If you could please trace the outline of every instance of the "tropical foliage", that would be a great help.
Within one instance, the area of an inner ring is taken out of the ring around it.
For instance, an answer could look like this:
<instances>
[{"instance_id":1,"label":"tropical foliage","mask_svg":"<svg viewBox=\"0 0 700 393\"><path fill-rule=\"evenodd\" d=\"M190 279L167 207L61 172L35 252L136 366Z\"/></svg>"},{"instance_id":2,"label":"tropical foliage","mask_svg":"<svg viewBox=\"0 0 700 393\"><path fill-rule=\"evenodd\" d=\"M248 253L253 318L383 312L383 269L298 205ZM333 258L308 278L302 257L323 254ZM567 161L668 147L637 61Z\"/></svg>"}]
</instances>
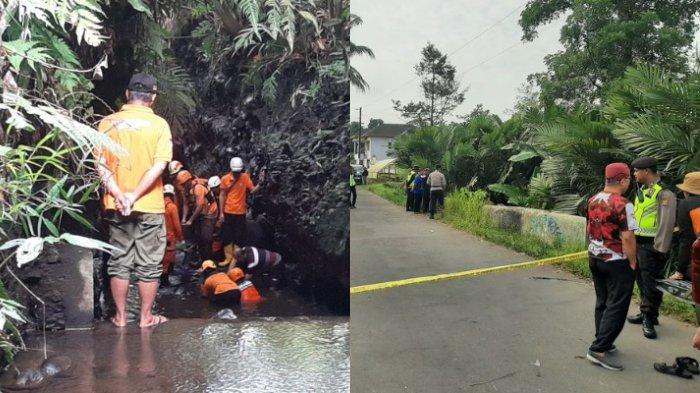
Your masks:
<instances>
[{"instance_id":1,"label":"tropical foliage","mask_svg":"<svg viewBox=\"0 0 700 393\"><path fill-rule=\"evenodd\" d=\"M83 216L83 203L94 194L97 183L90 169L92 152L96 147L120 151L119 147L90 125L92 111L81 103L92 101L90 77L100 72L105 65L104 58L88 69L83 68L71 44L95 47L103 43L101 2L87 0L48 1L8 1L0 9L0 67L3 71L2 100L0 104L0 120L2 124L0 135L0 249L2 256L0 266L12 274L8 261L15 259L19 267L36 259L46 243L52 244L60 241L108 251L109 246L97 240L60 231L62 220L66 216L90 229L90 224ZM0 294L0 345L3 349L5 362L9 361L21 340L13 323L25 321L18 304L8 299L4 289Z\"/></svg>"},{"instance_id":2,"label":"tropical foliage","mask_svg":"<svg viewBox=\"0 0 700 393\"><path fill-rule=\"evenodd\" d=\"M261 90L263 99L269 104L274 104L279 97L288 97L295 106L316 97L326 79L334 83L354 82L360 87L367 86L359 73L351 67L348 60L350 55L359 54L373 55L370 49L349 43L350 26L361 24L361 19L349 13L348 1L328 0L318 1L302 0L218 0L213 2L199 1L194 10L195 26L191 33L195 40L190 44L196 47L201 65L207 69L206 78L209 83L214 82L223 77L222 70L232 66L233 57L248 59L242 64L243 83L237 78L223 81L227 89L237 89L238 94ZM299 64L303 64L307 72L316 76L313 80L307 81L302 78L289 78L288 73ZM281 83L295 79L297 83Z\"/></svg>"},{"instance_id":3,"label":"tropical foliage","mask_svg":"<svg viewBox=\"0 0 700 393\"><path fill-rule=\"evenodd\" d=\"M607 94L612 82L622 77L628 67L640 64L652 64L672 72L686 72L688 68L688 52L692 45L697 27L696 15L700 8L700 1L694 0L667 1L663 0L530 0L520 18L524 42L536 39L538 29L566 14L565 23L561 30L560 41L563 45L563 50L546 56L544 60L548 70L529 76L540 87L540 99L547 105L555 104L564 105L570 108L583 104L599 104Z\"/></svg>"},{"instance_id":4,"label":"tropical foliage","mask_svg":"<svg viewBox=\"0 0 700 393\"><path fill-rule=\"evenodd\" d=\"M647 155L658 158L665 183L675 184L689 171L700 170L700 139L698 114L700 110L700 73L693 72L685 76L675 76L651 65L632 68L612 86L603 106L569 110L554 106L546 108L531 106L517 113L505 123L492 115L468 116L465 123L446 126L421 128L396 140L394 152L401 163L431 166L441 163L455 187L466 186L472 189L488 188L494 201L515 205L558 210L571 213L581 213L586 200L602 186L602 175L607 164L616 161L629 162L637 156Z\"/></svg>"}]
</instances>

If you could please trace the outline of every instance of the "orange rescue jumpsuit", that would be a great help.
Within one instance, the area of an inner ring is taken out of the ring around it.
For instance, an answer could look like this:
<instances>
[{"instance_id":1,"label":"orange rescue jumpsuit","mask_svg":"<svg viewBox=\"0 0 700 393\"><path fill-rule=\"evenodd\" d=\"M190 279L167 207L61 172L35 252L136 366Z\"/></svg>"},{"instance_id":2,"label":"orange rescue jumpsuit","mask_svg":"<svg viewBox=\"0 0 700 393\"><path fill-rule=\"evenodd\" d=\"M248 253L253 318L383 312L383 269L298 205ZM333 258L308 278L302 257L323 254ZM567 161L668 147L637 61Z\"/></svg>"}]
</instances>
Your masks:
<instances>
[{"instance_id":1,"label":"orange rescue jumpsuit","mask_svg":"<svg viewBox=\"0 0 700 393\"><path fill-rule=\"evenodd\" d=\"M180 219L178 209L175 203L171 197L165 197L165 212L166 234L167 243L166 250L163 260L163 274L169 274L175 261L176 253L176 243L184 240L182 229L180 223Z\"/></svg>"}]
</instances>

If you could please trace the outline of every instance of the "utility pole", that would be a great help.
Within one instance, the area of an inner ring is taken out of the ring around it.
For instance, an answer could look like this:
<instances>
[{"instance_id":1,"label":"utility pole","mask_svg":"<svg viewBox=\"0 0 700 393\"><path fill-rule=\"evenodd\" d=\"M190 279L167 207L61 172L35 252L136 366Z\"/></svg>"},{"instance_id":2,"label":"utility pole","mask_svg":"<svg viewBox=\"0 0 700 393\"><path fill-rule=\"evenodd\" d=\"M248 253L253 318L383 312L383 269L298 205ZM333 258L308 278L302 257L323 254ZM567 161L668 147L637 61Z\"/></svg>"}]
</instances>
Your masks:
<instances>
[{"instance_id":1,"label":"utility pole","mask_svg":"<svg viewBox=\"0 0 700 393\"><path fill-rule=\"evenodd\" d=\"M364 165L362 162L362 139L361 141L362 133L362 107L358 107L360 108L355 109L359 111L359 118L358 139L358 160L360 164Z\"/></svg>"}]
</instances>

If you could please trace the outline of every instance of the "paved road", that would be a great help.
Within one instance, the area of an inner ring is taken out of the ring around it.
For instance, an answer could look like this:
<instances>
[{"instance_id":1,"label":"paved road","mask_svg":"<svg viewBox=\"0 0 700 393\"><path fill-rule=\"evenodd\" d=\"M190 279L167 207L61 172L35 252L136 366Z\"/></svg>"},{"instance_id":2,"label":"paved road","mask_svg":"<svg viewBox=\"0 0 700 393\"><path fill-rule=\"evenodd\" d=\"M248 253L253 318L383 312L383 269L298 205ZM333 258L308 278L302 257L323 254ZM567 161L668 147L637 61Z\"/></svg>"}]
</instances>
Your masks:
<instances>
[{"instance_id":1,"label":"paved road","mask_svg":"<svg viewBox=\"0 0 700 393\"><path fill-rule=\"evenodd\" d=\"M662 317L658 340L643 339L639 326L627 325L617 343L619 354L627 369L622 372L605 371L582 358L592 338L594 293L592 285L552 266L462 279L404 287L351 296L351 392L586 392L627 392L696 393L700 391L700 379L689 381L656 373L652 367L653 361L670 361L681 355L700 357L700 353L689 345L695 327ZM528 257L481 240L424 217L414 215L361 189L358 193L358 208L351 211L351 281L353 286L410 277L525 261ZM532 279L536 276L558 278L554 280Z\"/></svg>"}]
</instances>

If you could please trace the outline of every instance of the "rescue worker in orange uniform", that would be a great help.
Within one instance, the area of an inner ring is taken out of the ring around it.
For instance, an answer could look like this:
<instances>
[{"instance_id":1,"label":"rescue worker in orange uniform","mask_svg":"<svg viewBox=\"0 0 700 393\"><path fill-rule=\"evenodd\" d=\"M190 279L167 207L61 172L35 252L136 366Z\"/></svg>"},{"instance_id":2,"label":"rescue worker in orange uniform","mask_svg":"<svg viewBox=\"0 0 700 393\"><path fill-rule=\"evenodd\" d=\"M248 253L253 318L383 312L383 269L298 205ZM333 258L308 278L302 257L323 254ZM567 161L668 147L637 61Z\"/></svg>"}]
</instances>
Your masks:
<instances>
[{"instance_id":1,"label":"rescue worker in orange uniform","mask_svg":"<svg viewBox=\"0 0 700 393\"><path fill-rule=\"evenodd\" d=\"M193 178L185 182L184 186L186 194L186 200L187 210L192 212L191 216L186 217L185 225L192 227L197 243L199 255L203 260L208 260L212 259L212 248L214 229L217 221L218 213L218 204L216 199L207 186L207 180L198 178Z\"/></svg>"},{"instance_id":2,"label":"rescue worker in orange uniform","mask_svg":"<svg viewBox=\"0 0 700 393\"><path fill-rule=\"evenodd\" d=\"M215 263L211 260L205 260L201 266L201 292L204 297L208 297L213 304L223 305L236 304L240 302L241 294L238 285L231 279L227 273L218 271Z\"/></svg>"},{"instance_id":3,"label":"rescue worker in orange uniform","mask_svg":"<svg viewBox=\"0 0 700 393\"><path fill-rule=\"evenodd\" d=\"M226 273L218 271L215 262L208 260L203 262L201 269L201 277L202 281L201 290L202 295L209 298L212 303L223 306L240 303L254 304L263 300L254 286L250 281L244 280L244 272L239 268L232 268Z\"/></svg>"},{"instance_id":4,"label":"rescue worker in orange uniform","mask_svg":"<svg viewBox=\"0 0 700 393\"><path fill-rule=\"evenodd\" d=\"M172 270L176 255L176 247L178 242L185 241L180 223L179 212L174 200L175 194L175 188L171 185L167 183L164 187L165 211L166 235L167 242L165 255L163 259L163 271L161 281L162 285L168 285L168 277Z\"/></svg>"},{"instance_id":5,"label":"rescue worker in orange uniform","mask_svg":"<svg viewBox=\"0 0 700 393\"><path fill-rule=\"evenodd\" d=\"M182 164L178 161L171 161L168 165L168 172L170 176L171 183L175 186L175 202L179 212L184 212L183 208L184 198L184 191L182 187L177 180L177 176L180 172L185 170Z\"/></svg>"},{"instance_id":6,"label":"rescue worker in orange uniform","mask_svg":"<svg viewBox=\"0 0 700 393\"><path fill-rule=\"evenodd\" d=\"M212 254L215 260L223 260L223 246L221 240L221 229L222 223L220 223L217 216L216 224L214 230L212 248ZM210 191L214 197L217 203L218 212L222 211L222 206L220 204L220 198L219 200L220 192L221 178L218 176L213 176L208 179L208 186Z\"/></svg>"},{"instance_id":7,"label":"rescue worker in orange uniform","mask_svg":"<svg viewBox=\"0 0 700 393\"><path fill-rule=\"evenodd\" d=\"M174 177L173 182L176 192L176 198L178 201L178 207L182 213L181 218L181 223L184 225L189 214L189 207L187 203L186 195L188 184L195 178L189 171L182 169L176 173Z\"/></svg>"},{"instance_id":8,"label":"rescue worker in orange uniform","mask_svg":"<svg viewBox=\"0 0 700 393\"><path fill-rule=\"evenodd\" d=\"M243 173L243 160L239 157L233 157L230 162L231 172L225 175L221 180L220 205L224 207L219 213L218 223L223 225L221 237L224 248L225 258L220 265L226 266L235 260L235 245L243 246L245 242L246 230L246 217L247 207L246 198L249 193L253 194L259 190L259 186L254 185L250 177L247 173ZM260 177L260 182L264 182L264 171Z\"/></svg>"}]
</instances>

